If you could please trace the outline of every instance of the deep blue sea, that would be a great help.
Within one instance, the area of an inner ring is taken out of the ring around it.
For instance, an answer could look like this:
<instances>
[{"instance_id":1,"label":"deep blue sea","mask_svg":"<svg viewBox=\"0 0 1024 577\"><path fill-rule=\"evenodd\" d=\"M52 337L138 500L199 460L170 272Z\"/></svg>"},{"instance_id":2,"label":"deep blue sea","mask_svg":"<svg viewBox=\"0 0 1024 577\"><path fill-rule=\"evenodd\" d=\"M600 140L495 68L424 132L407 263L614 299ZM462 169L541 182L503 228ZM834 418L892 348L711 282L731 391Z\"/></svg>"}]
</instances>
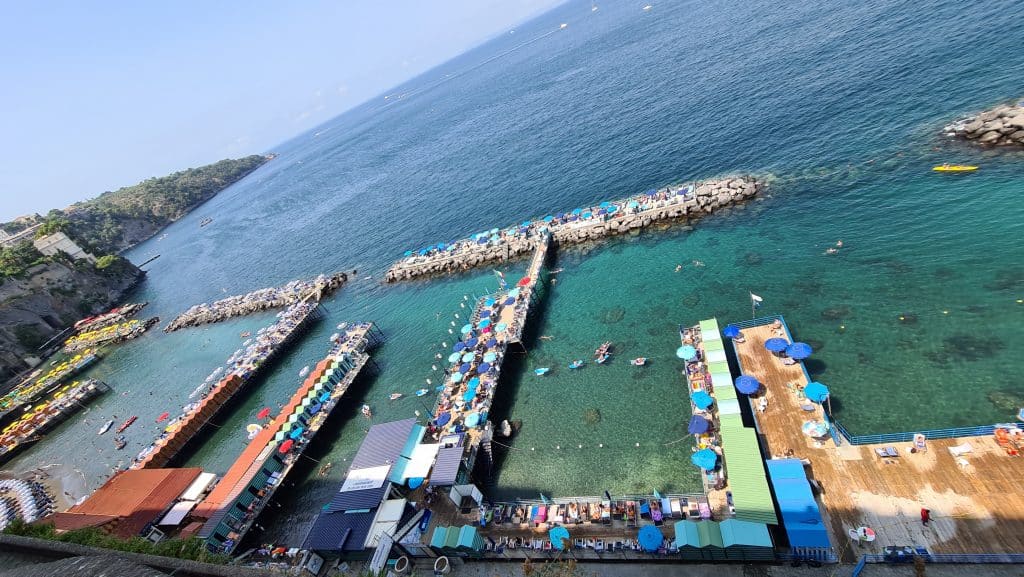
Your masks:
<instances>
[{"instance_id":1,"label":"deep blue sea","mask_svg":"<svg viewBox=\"0 0 1024 577\"><path fill-rule=\"evenodd\" d=\"M326 479L308 475L283 495L276 515L263 521L270 537L298 539L337 486L367 426L356 407L369 402L378 421L409 417L425 407L413 397L389 403L389 392L411 393L437 374L430 368L464 297L495 288L490 269L448 279L384 286L378 279L405 250L668 184L732 173L758 173L772 182L766 197L694 224L559 252L556 266L563 268L535 323L543 336L515 368L556 367L546 379L507 375L502 408L524 425L490 487L494 497L692 490L699 487L684 441L687 406L674 355L677 325L715 316L726 322L750 317L749 291L764 297L763 313L783 313L797 337L816 347L809 369L831 387L838 416L855 434L1009 421L1024 402L1022 347L1024 340L1024 154L949 142L940 127L962 114L1024 95L1024 11L1012 0L958 4L936 1L658 2L647 12L636 2L598 3L572 1L275 149L278 157L127 256L137 262L160 253L135 299L151 302L146 312L168 319L195 303L334 270L358 269L357 279L326 303L328 316L224 422L188 463L223 473L244 446L244 427L259 409L286 399L299 384L298 370L321 359L339 321L377 321L388 338L374 356L380 370L352 391L351 406L311 457L335 463ZM75 495L99 485L109 467L143 447L155 434L155 416L185 404L188 393L241 343L239 333L270 323L269 314L166 335L159 330L120 347L91 372L116 389L7 467L18 470L55 463ZM94 432L109 415L140 415L121 454ZM606 340L616 341L620 353L611 364L570 373L561 368ZM977 174L943 176L929 169L943 162L981 165ZM650 356L650 366L636 370L625 359ZM845 246L837 256L823 252L841 238ZM514 276L525 265L505 267Z\"/></svg>"}]
</instances>

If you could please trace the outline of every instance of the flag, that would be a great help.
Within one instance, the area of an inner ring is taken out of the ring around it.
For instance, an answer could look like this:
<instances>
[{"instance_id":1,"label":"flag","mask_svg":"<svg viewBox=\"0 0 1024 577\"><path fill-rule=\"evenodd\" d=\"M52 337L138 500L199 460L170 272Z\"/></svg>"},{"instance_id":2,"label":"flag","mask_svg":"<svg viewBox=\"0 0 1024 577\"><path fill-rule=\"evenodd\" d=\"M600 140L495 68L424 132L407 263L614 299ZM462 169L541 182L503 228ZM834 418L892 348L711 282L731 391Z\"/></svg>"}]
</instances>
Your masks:
<instances>
[{"instance_id":1,"label":"flag","mask_svg":"<svg viewBox=\"0 0 1024 577\"><path fill-rule=\"evenodd\" d=\"M763 298L753 293L750 293L750 297L752 302L752 306L755 308L760 308L762 301L763 303Z\"/></svg>"},{"instance_id":2,"label":"flag","mask_svg":"<svg viewBox=\"0 0 1024 577\"><path fill-rule=\"evenodd\" d=\"M654 494L655 498L660 499L658 500L662 499L662 496L659 491L655 489L654 492Z\"/></svg>"},{"instance_id":3,"label":"flag","mask_svg":"<svg viewBox=\"0 0 1024 577\"><path fill-rule=\"evenodd\" d=\"M612 498L608 490L605 490L604 494L606 499L606 500L611 501L612 499Z\"/></svg>"},{"instance_id":4,"label":"flag","mask_svg":"<svg viewBox=\"0 0 1024 577\"><path fill-rule=\"evenodd\" d=\"M540 493L540 495L542 502L544 505L548 505L548 501L546 497L542 494L544 493Z\"/></svg>"}]
</instances>

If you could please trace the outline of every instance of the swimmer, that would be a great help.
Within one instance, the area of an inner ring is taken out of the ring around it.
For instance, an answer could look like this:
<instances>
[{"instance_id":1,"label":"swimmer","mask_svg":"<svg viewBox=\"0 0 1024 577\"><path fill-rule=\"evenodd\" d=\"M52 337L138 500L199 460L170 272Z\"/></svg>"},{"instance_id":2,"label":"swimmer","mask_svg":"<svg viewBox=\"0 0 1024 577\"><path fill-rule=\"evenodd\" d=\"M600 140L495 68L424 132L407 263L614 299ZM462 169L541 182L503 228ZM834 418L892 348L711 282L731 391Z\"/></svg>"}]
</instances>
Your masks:
<instances>
[{"instance_id":1,"label":"swimmer","mask_svg":"<svg viewBox=\"0 0 1024 577\"><path fill-rule=\"evenodd\" d=\"M694 260L692 264L696 267L704 267L705 265L706 264L702 261L698 260Z\"/></svg>"},{"instance_id":2,"label":"swimmer","mask_svg":"<svg viewBox=\"0 0 1024 577\"><path fill-rule=\"evenodd\" d=\"M677 264L677 265L675 268L675 272L680 272L680 271L683 267L683 265L681 264Z\"/></svg>"},{"instance_id":3,"label":"swimmer","mask_svg":"<svg viewBox=\"0 0 1024 577\"><path fill-rule=\"evenodd\" d=\"M836 247L840 248L843 247L843 242L841 239L836 241Z\"/></svg>"},{"instance_id":4,"label":"swimmer","mask_svg":"<svg viewBox=\"0 0 1024 577\"><path fill-rule=\"evenodd\" d=\"M826 249L825 254L829 255L836 254L838 253L838 249L833 247L829 247L831 248Z\"/></svg>"}]
</instances>

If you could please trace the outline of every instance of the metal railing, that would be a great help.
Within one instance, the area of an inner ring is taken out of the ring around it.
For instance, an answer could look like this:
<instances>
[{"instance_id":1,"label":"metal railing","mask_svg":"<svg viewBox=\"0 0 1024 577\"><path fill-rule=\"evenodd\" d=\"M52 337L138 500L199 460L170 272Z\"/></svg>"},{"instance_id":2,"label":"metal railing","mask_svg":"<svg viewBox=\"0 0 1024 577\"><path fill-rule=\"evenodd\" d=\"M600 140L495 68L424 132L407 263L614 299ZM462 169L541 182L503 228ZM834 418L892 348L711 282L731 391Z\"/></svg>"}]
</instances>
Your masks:
<instances>
[{"instance_id":1,"label":"metal railing","mask_svg":"<svg viewBox=\"0 0 1024 577\"><path fill-rule=\"evenodd\" d=\"M928 563L978 564L1024 564L1024 553L986 554L942 554L920 553L922 554L897 556L880 554L866 554L861 557L857 567L861 568L864 563L912 563L915 557L919 557ZM859 573L855 568L854 575Z\"/></svg>"}]
</instances>

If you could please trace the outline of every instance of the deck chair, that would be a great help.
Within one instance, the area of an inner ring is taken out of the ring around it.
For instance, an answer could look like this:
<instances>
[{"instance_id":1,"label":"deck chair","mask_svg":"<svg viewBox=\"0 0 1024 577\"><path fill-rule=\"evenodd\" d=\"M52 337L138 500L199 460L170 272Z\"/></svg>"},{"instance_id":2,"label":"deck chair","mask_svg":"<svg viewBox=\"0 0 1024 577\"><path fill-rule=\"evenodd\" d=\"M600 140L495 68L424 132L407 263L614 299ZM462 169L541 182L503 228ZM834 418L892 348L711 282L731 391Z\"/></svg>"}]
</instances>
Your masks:
<instances>
[{"instance_id":1,"label":"deck chair","mask_svg":"<svg viewBox=\"0 0 1024 577\"><path fill-rule=\"evenodd\" d=\"M888 457L893 457L895 458L900 456L899 452L898 451L895 447L890 446L885 448L886 453Z\"/></svg>"},{"instance_id":2,"label":"deck chair","mask_svg":"<svg viewBox=\"0 0 1024 577\"><path fill-rule=\"evenodd\" d=\"M874 451L877 456L881 458L888 458L889 456L885 448L878 447L880 448L875 448Z\"/></svg>"},{"instance_id":3,"label":"deck chair","mask_svg":"<svg viewBox=\"0 0 1024 577\"><path fill-rule=\"evenodd\" d=\"M969 443L964 443L957 446L948 447L948 450L953 457L959 457L965 454L971 453L973 449Z\"/></svg>"}]
</instances>

